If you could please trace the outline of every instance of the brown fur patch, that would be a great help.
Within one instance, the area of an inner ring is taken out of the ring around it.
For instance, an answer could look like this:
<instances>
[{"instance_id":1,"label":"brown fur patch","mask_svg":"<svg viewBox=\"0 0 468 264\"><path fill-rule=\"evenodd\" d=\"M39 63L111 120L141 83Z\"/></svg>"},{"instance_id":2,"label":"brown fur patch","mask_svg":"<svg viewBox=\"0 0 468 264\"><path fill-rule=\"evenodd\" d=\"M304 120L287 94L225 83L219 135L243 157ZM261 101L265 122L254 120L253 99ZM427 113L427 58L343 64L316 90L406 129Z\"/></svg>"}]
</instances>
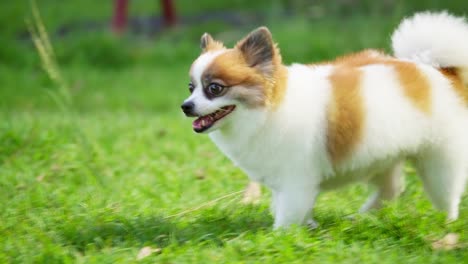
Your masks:
<instances>
[{"instance_id":1,"label":"brown fur patch","mask_svg":"<svg viewBox=\"0 0 468 264\"><path fill-rule=\"evenodd\" d=\"M451 83L454 90L457 94L463 101L466 104L468 104L468 87L465 87L465 86L459 72L457 68L452 67L448 67L446 68L441 68L440 71L446 78L450 80Z\"/></svg>"},{"instance_id":2,"label":"brown fur patch","mask_svg":"<svg viewBox=\"0 0 468 264\"><path fill-rule=\"evenodd\" d=\"M240 51L234 48L229 50L215 58L205 71L202 78L217 79L221 80L227 86L229 90L226 95L241 101L251 108L262 106L274 107L279 104L284 96L286 87L287 71L285 67L281 64L281 59L274 59L273 64L273 76L263 74L254 68L250 67Z\"/></svg>"},{"instance_id":3,"label":"brown fur patch","mask_svg":"<svg viewBox=\"0 0 468 264\"><path fill-rule=\"evenodd\" d=\"M225 95L241 101L250 107L264 106L266 101L266 91L264 91L263 87L268 85L267 81L262 74L258 73L252 68L248 66L242 55L239 51L232 49L216 57L212 63L208 67L203 74L202 79L206 79L210 80L217 79L221 80L228 88L228 93ZM239 87L241 85L244 87Z\"/></svg>"},{"instance_id":4,"label":"brown fur patch","mask_svg":"<svg viewBox=\"0 0 468 264\"><path fill-rule=\"evenodd\" d=\"M402 86L405 96L420 110L425 113L431 113L431 90L430 83L426 76L419 70L415 64L407 62L398 61L389 63L393 66L397 74L399 81Z\"/></svg>"},{"instance_id":5,"label":"brown fur patch","mask_svg":"<svg viewBox=\"0 0 468 264\"><path fill-rule=\"evenodd\" d=\"M329 77L331 83L332 93L332 98L328 107L327 120L328 124L327 133L327 149L333 163L337 163L345 158L353 149L358 143L362 136L363 131L364 115L365 115L360 88L360 82L362 74L360 70L352 67L337 67Z\"/></svg>"},{"instance_id":6,"label":"brown fur patch","mask_svg":"<svg viewBox=\"0 0 468 264\"><path fill-rule=\"evenodd\" d=\"M269 105L273 107L275 107L279 105L282 101L285 95L287 86L288 71L287 70L284 66L280 64L278 68L274 77L273 83L273 87L274 87L271 91L267 96L267 100Z\"/></svg>"},{"instance_id":7,"label":"brown fur patch","mask_svg":"<svg viewBox=\"0 0 468 264\"><path fill-rule=\"evenodd\" d=\"M204 49L204 52L213 51L221 50L225 48L223 44L224 43L222 43L218 41L213 41L209 43L206 47L206 49Z\"/></svg>"}]
</instances>

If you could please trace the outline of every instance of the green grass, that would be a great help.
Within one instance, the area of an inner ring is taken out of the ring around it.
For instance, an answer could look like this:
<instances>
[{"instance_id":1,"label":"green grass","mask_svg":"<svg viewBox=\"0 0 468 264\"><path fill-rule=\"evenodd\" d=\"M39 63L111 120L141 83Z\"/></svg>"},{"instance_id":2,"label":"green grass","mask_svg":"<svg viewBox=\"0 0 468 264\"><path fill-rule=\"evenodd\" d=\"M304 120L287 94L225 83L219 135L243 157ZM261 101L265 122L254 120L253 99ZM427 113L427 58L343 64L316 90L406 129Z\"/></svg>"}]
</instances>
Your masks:
<instances>
[{"instance_id":1,"label":"green grass","mask_svg":"<svg viewBox=\"0 0 468 264\"><path fill-rule=\"evenodd\" d=\"M360 216L355 221L345 220L345 216L356 211L369 193L365 187L356 186L337 192L326 193L320 197L316 211L317 220L322 226L313 232L303 228L295 228L287 232L271 232L272 219L268 212L268 193L257 206L242 206L237 199L228 199L215 205L177 217L167 217L225 194L241 190L246 182L246 177L218 152L205 136L191 134L188 122L177 113L102 111L69 116L51 111L30 112L3 114L1 132L2 149L0 159L2 163L0 184L2 205L0 230L1 262L48 262L53 258L58 262L80 260L87 262L106 263L134 261L140 248L147 246L162 248L162 252L148 257L147 262L191 263L248 261L287 262L293 261L344 262L424 263L429 262L460 263L468 257L466 249L443 252L432 252L431 241L442 237L449 232L459 233L461 241L467 241L466 225L468 199L463 200L460 220L450 225L444 225L444 215L433 210L422 192L415 175L408 175L408 187L402 198L377 213Z\"/></svg>"},{"instance_id":2,"label":"green grass","mask_svg":"<svg viewBox=\"0 0 468 264\"><path fill-rule=\"evenodd\" d=\"M445 225L445 215L432 209L417 177L408 165L407 174L407 189L400 199L387 205L383 210L348 220L345 216L355 213L371 191L361 184L320 196L315 213L320 228L312 231L297 226L287 231L271 231L272 219L268 209L270 197L267 190L258 205L242 205L238 196L230 197L214 204L179 216L174 215L224 195L241 190L248 181L246 176L215 148L207 136L193 134L189 120L179 112L179 105L188 94L187 88L189 64L198 53L198 38L204 31L214 29L214 34L231 44L251 28L237 28L209 24L178 28L152 39L127 36L120 38L102 32L53 39L62 73L69 84L73 103L65 110L58 106L51 95L57 94L57 87L40 68L40 62L30 42L11 38L0 48L0 177L0 263L134 263L141 248L146 246L163 249L143 259L140 263L358 263L464 263L468 258L468 196L462 199L460 220ZM383 16L360 14L319 19L299 18L268 22L287 62L310 62L369 47L388 49L388 40L391 30L405 13L396 12ZM431 248L432 242L443 237L448 233L460 234L460 249L438 251ZM52 15L60 12L44 11L45 22L53 28L66 19ZM102 17L105 9L94 8L87 15ZM84 0L75 14L84 14L89 4ZM73 5L68 3L56 6L44 4L42 10L59 10L61 5ZM13 23L15 32L23 26L16 17ZM209 1L205 1L207 8L222 8ZM136 1L139 9L147 10L142 1ZM23 10L23 6L10 4L13 10ZM241 7L247 1L236 1Z\"/></svg>"}]
</instances>

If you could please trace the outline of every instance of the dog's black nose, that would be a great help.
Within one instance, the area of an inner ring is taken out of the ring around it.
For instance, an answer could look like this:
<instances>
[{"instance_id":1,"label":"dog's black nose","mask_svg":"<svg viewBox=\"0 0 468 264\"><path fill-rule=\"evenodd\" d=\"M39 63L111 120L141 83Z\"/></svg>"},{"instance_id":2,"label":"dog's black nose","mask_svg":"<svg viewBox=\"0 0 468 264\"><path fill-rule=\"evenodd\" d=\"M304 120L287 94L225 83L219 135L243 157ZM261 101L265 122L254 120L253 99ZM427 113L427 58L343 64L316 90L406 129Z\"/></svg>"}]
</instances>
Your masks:
<instances>
[{"instance_id":1,"label":"dog's black nose","mask_svg":"<svg viewBox=\"0 0 468 264\"><path fill-rule=\"evenodd\" d=\"M189 102L184 102L181 106L181 107L183 111L186 115L193 115L194 106L195 106L193 102L191 101L187 101Z\"/></svg>"}]
</instances>

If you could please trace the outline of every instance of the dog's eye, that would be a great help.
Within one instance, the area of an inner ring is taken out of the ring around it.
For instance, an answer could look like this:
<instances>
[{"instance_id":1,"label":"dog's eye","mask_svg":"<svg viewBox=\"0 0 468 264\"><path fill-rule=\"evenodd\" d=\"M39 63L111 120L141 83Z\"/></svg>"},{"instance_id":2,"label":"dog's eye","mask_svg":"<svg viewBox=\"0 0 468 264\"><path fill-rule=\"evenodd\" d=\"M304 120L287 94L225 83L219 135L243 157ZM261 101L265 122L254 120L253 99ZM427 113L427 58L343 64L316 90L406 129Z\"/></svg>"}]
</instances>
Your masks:
<instances>
[{"instance_id":1,"label":"dog's eye","mask_svg":"<svg viewBox=\"0 0 468 264\"><path fill-rule=\"evenodd\" d=\"M190 82L188 86L189 86L189 89L190 93L194 93L193 92L195 88L194 84Z\"/></svg>"},{"instance_id":2,"label":"dog's eye","mask_svg":"<svg viewBox=\"0 0 468 264\"><path fill-rule=\"evenodd\" d=\"M207 87L208 92L213 96L219 96L224 91L225 87L217 83L210 83L208 87Z\"/></svg>"}]
</instances>

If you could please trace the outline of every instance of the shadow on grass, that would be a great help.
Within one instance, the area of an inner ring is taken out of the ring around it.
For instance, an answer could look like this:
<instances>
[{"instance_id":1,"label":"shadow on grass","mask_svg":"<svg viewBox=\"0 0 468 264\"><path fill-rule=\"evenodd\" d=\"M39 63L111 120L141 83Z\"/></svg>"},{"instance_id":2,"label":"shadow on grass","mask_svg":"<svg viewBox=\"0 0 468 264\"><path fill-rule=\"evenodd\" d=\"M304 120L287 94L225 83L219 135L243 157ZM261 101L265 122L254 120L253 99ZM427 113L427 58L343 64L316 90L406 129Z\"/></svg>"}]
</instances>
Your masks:
<instances>
[{"instance_id":1,"label":"shadow on grass","mask_svg":"<svg viewBox=\"0 0 468 264\"><path fill-rule=\"evenodd\" d=\"M258 208L251 207L247 212L240 213L237 211L233 214L221 209L213 209L204 211L198 216L194 215L183 218L167 218L163 216L159 216L149 217L145 216L137 217L131 217L120 215L116 215L108 216L109 220L95 219L84 221L77 225L66 224L60 228L61 238L65 239L64 244L70 245L74 246L77 250L82 252L89 248L101 248L118 245L153 244L159 247L165 247L171 244L178 244L191 243L200 244L207 243L212 245L223 246L226 241L237 237L244 233L255 233L261 230L266 231L270 231L272 224L272 220L267 209L259 212Z\"/></svg>"},{"instance_id":2,"label":"shadow on grass","mask_svg":"<svg viewBox=\"0 0 468 264\"><path fill-rule=\"evenodd\" d=\"M250 206L245 208L232 210L216 208L205 210L179 218L167 218L163 216L150 217L146 216L109 215L81 221L76 225L67 224L59 228L60 238L66 240L61 242L83 252L89 249L100 249L108 247L134 247L138 245L155 245L162 248L172 245L195 244L222 247L229 241L244 235L261 234L272 232L272 218L267 209ZM383 211L376 214L370 214L358 216L354 219L347 219L343 215L330 212L316 216L320 225L318 229L310 231L311 239L322 239L329 236L346 244L361 243L371 243L397 244L403 249L407 250L430 246L425 238L428 231L426 225L430 224L439 232L444 232L444 220L443 215L436 214L434 219L421 221L421 215L397 215ZM300 232L307 231L301 228L284 235L290 238ZM452 231L459 232L463 230L461 223L452 227Z\"/></svg>"}]
</instances>

